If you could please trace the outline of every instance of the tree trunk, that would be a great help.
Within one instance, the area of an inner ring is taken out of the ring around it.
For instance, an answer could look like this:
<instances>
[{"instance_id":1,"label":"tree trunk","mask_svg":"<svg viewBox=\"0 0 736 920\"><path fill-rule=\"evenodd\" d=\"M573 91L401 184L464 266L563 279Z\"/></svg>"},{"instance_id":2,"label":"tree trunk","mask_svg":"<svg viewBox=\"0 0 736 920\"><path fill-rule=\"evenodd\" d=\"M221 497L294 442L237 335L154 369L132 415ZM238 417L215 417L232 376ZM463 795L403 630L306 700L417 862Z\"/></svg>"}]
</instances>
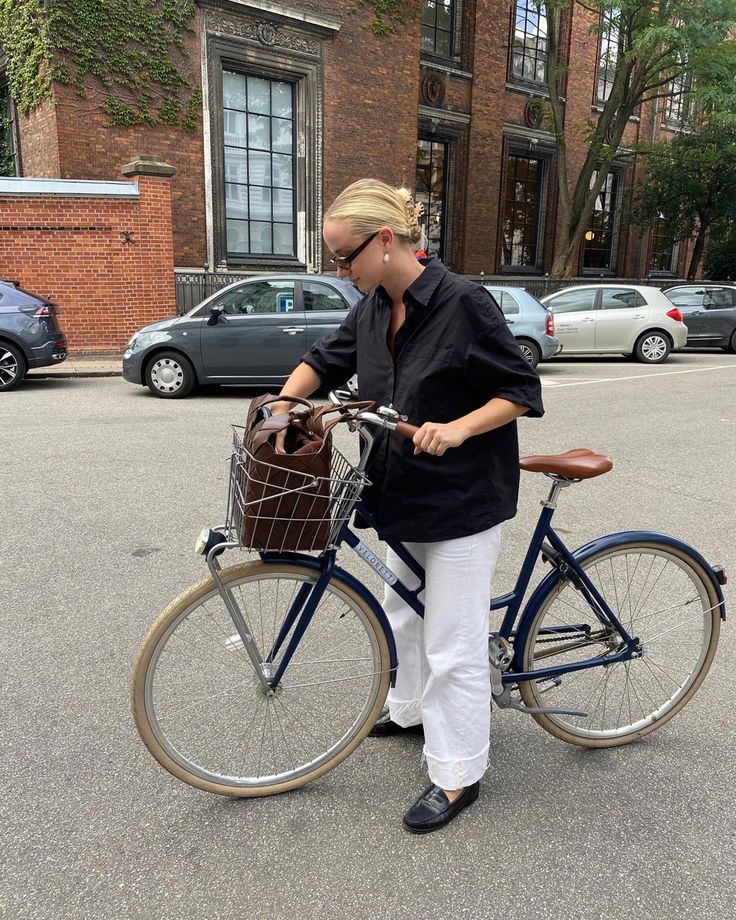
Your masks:
<instances>
[{"instance_id":1,"label":"tree trunk","mask_svg":"<svg viewBox=\"0 0 736 920\"><path fill-rule=\"evenodd\" d=\"M691 281L695 279L695 275L703 256L708 228L708 225L701 223L699 229L689 267L687 273L687 280Z\"/></svg>"},{"instance_id":2,"label":"tree trunk","mask_svg":"<svg viewBox=\"0 0 736 920\"><path fill-rule=\"evenodd\" d=\"M570 278L576 276L577 262L579 257L581 233L575 233L571 239L565 239L566 235L561 233L558 237L553 261L550 272L551 278Z\"/></svg>"}]
</instances>

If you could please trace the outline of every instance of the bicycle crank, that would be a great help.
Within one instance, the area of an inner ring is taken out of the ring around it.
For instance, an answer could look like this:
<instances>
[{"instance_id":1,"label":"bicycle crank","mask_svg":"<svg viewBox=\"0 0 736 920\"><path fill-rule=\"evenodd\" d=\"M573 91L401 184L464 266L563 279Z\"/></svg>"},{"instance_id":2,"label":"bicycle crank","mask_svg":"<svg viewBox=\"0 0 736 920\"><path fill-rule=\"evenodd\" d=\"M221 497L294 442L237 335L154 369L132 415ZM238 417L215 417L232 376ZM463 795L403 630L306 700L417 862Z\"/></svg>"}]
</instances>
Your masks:
<instances>
[{"instance_id":1,"label":"bicycle crank","mask_svg":"<svg viewBox=\"0 0 736 920\"><path fill-rule=\"evenodd\" d=\"M550 707L527 707L511 698L511 686L502 684L499 671L491 666L492 701L500 708L504 709L509 708L527 714L555 714L573 716L588 718L590 714L584 711Z\"/></svg>"}]
</instances>

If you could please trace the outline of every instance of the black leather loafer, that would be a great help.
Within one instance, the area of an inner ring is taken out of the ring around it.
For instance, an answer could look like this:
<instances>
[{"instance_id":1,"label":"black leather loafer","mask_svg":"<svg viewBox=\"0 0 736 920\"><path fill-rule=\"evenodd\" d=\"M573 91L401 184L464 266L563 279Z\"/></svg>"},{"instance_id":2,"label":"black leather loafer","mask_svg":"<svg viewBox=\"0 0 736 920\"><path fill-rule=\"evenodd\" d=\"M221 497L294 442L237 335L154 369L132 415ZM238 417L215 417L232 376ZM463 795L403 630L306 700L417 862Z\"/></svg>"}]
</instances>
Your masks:
<instances>
[{"instance_id":1,"label":"black leather loafer","mask_svg":"<svg viewBox=\"0 0 736 920\"><path fill-rule=\"evenodd\" d=\"M369 737L383 737L391 735L406 734L416 734L423 735L424 732L422 724L406 727L401 726L391 720L388 708L385 708L376 722L373 728L369 733Z\"/></svg>"},{"instance_id":2,"label":"black leather loafer","mask_svg":"<svg viewBox=\"0 0 736 920\"><path fill-rule=\"evenodd\" d=\"M405 814L403 821L408 830L417 834L428 833L441 828L447 824L462 810L477 800L479 793L479 781L464 789L451 803L443 790L435 785L430 786L425 792Z\"/></svg>"}]
</instances>

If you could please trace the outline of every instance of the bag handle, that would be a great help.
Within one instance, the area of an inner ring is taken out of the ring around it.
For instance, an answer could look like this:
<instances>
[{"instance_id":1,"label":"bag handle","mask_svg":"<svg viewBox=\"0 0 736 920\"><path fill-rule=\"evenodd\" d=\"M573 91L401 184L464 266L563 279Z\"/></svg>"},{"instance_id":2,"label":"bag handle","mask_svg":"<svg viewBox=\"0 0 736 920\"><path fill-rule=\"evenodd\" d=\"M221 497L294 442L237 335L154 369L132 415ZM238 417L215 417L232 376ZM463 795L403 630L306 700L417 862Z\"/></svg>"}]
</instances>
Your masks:
<instances>
[{"instance_id":1,"label":"bag handle","mask_svg":"<svg viewBox=\"0 0 736 920\"><path fill-rule=\"evenodd\" d=\"M354 411L352 410L365 411L374 411L377 406L376 401L355 401L339 405L333 405L320 407L315 410L313 418L323 424L325 433L330 430L337 424L345 420L342 414L335 418L324 424L323 419L325 415L335 412Z\"/></svg>"}]
</instances>

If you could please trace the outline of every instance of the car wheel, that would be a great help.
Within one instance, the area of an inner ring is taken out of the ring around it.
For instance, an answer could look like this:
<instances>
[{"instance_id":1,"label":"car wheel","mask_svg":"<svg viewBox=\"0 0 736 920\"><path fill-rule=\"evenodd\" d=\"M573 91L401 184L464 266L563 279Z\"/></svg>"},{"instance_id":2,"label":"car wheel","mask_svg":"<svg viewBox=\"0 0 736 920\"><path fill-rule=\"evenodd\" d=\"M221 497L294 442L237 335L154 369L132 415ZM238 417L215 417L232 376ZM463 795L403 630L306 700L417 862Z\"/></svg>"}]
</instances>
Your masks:
<instances>
[{"instance_id":1,"label":"car wheel","mask_svg":"<svg viewBox=\"0 0 736 920\"><path fill-rule=\"evenodd\" d=\"M666 334L656 331L652 331L643 334L636 341L633 354L638 361L645 363L661 363L668 357L671 350L671 342Z\"/></svg>"},{"instance_id":2,"label":"car wheel","mask_svg":"<svg viewBox=\"0 0 736 920\"><path fill-rule=\"evenodd\" d=\"M145 373L146 384L151 392L155 395L162 398L182 398L188 395L196 383L195 373L189 361L180 354L173 352L162 352L155 355L147 365Z\"/></svg>"},{"instance_id":3,"label":"car wheel","mask_svg":"<svg viewBox=\"0 0 736 920\"><path fill-rule=\"evenodd\" d=\"M517 343L523 356L532 367L536 368L541 358L541 351L537 345L530 340L524 339L517 340Z\"/></svg>"},{"instance_id":4,"label":"car wheel","mask_svg":"<svg viewBox=\"0 0 736 920\"><path fill-rule=\"evenodd\" d=\"M0 342L0 391L10 390L17 386L21 382L25 375L27 369L25 359L21 351L15 346L5 342Z\"/></svg>"},{"instance_id":5,"label":"car wheel","mask_svg":"<svg viewBox=\"0 0 736 920\"><path fill-rule=\"evenodd\" d=\"M732 353L736 353L736 331L735 329L731 336L729 344L729 349Z\"/></svg>"}]
</instances>

